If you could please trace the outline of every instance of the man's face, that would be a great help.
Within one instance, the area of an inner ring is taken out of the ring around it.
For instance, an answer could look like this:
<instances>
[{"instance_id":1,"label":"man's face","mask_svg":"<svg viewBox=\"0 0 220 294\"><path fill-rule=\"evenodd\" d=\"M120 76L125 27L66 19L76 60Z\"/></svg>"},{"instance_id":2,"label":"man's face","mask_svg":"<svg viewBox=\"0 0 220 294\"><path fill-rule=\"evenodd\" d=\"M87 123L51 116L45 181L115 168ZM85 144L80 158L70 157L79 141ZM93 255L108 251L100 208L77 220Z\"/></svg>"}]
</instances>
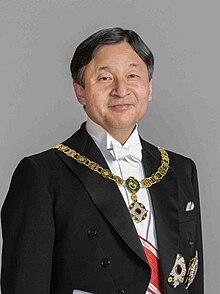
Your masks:
<instances>
[{"instance_id":1,"label":"man's face","mask_svg":"<svg viewBox=\"0 0 220 294\"><path fill-rule=\"evenodd\" d=\"M115 45L105 45L99 48L91 61L86 67L84 75L84 88L74 82L74 87L79 103L85 106L86 113L93 121L100 125L113 136L118 132L123 132L129 136L133 130L136 124L143 116L148 107L148 103L152 98L152 81L149 82L147 67L143 61L127 42L123 42Z\"/></svg>"}]
</instances>

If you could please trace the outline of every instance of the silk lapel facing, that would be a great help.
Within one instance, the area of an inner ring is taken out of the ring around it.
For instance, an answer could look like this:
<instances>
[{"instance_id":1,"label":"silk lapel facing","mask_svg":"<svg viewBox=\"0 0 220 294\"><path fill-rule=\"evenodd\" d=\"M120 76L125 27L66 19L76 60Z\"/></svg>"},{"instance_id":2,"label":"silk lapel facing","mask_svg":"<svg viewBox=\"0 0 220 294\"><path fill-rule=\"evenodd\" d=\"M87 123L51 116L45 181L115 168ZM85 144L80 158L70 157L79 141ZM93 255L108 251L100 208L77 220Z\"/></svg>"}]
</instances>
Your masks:
<instances>
[{"instance_id":1,"label":"silk lapel facing","mask_svg":"<svg viewBox=\"0 0 220 294\"><path fill-rule=\"evenodd\" d=\"M78 163L63 153L57 150L56 153L72 171L77 176L99 210L126 243L145 263L148 263L142 246L139 239L134 225L122 196L117 186L113 181L104 178L96 172L92 171L87 167ZM69 139L62 143L75 150L79 153L84 155L97 163L104 168L109 168L105 160L100 151L90 136L85 129L85 124L83 124L80 130Z\"/></svg>"},{"instance_id":2,"label":"silk lapel facing","mask_svg":"<svg viewBox=\"0 0 220 294\"><path fill-rule=\"evenodd\" d=\"M162 272L165 278L169 276L170 270L173 266L176 256L178 252L179 230L178 207L178 187L176 177L173 169L170 167L166 176L162 180L161 182L156 184L149 188L152 204L154 212L157 237L159 254ZM146 177L148 177L157 170L159 166L161 161L160 154L155 146L152 145L141 139L142 144L143 148L143 163L145 171ZM172 161L170 164L172 165Z\"/></svg>"}]
</instances>

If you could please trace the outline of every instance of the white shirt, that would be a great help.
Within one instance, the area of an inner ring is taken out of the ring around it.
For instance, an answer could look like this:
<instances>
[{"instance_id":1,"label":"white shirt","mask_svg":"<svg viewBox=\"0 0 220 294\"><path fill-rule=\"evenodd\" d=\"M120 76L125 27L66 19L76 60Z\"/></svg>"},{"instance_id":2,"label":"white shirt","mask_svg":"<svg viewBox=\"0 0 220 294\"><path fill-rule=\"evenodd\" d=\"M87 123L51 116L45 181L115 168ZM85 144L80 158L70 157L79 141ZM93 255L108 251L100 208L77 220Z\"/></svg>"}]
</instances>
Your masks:
<instances>
[{"instance_id":1,"label":"white shirt","mask_svg":"<svg viewBox=\"0 0 220 294\"><path fill-rule=\"evenodd\" d=\"M141 161L137 162L136 166L127 162L126 160L116 160L112 153L112 142L116 142L122 146L119 142L114 139L106 130L99 125L94 122L88 117L86 125L86 129L93 139L100 150L106 161L112 173L119 176L125 181L130 175L134 177L140 182L145 176L143 165ZM153 246L157 248L157 242L155 226L154 216L149 192L147 188L141 188L137 193L138 201L144 205L148 212L147 218L139 223L134 222L138 235L149 241ZM131 144L140 143L141 149L142 147L138 133L137 126L131 135L123 146L123 147L127 147ZM124 186L119 185L118 187L128 208L132 202L131 195Z\"/></svg>"}]
</instances>

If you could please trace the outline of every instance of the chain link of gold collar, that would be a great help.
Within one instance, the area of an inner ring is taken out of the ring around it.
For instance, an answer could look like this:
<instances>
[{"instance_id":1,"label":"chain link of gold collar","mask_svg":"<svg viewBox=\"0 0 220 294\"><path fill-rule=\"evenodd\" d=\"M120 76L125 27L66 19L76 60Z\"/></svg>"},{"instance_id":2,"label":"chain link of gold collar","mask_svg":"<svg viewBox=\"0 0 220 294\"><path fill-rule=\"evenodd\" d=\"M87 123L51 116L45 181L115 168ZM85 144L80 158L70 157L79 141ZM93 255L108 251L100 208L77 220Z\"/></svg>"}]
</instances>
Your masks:
<instances>
[{"instance_id":1,"label":"chain link of gold collar","mask_svg":"<svg viewBox=\"0 0 220 294\"><path fill-rule=\"evenodd\" d=\"M79 163L84 165L86 166L93 171L97 172L98 173L103 177L109 179L113 181L117 184L119 185L123 185L125 184L125 180L124 180L118 176L113 174L112 173L109 169L106 169L102 167L97 163L93 161L92 161L85 156L80 154L76 151L62 144L57 144L54 148L59 150L66 154L68 156L72 158ZM169 157L167 152L165 149L158 147L158 149L161 155L161 164L158 168L158 170L149 177L145 178L144 179L140 181L140 184L141 188L148 188L152 186L154 184L159 183L166 174L169 168Z\"/></svg>"}]
</instances>

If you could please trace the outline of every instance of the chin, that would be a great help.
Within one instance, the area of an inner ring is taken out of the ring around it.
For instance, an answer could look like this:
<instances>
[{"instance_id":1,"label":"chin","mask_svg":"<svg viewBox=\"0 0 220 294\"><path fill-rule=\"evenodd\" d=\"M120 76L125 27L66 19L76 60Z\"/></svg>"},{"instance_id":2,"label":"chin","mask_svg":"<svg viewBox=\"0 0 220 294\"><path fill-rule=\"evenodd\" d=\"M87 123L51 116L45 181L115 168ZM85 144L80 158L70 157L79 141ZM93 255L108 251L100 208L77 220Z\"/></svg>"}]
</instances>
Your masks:
<instances>
[{"instance_id":1,"label":"chin","mask_svg":"<svg viewBox=\"0 0 220 294\"><path fill-rule=\"evenodd\" d=\"M130 129L135 128L133 127L137 124L135 123L137 122L131 123L121 121L113 124L112 123L112 127L116 129Z\"/></svg>"}]
</instances>

